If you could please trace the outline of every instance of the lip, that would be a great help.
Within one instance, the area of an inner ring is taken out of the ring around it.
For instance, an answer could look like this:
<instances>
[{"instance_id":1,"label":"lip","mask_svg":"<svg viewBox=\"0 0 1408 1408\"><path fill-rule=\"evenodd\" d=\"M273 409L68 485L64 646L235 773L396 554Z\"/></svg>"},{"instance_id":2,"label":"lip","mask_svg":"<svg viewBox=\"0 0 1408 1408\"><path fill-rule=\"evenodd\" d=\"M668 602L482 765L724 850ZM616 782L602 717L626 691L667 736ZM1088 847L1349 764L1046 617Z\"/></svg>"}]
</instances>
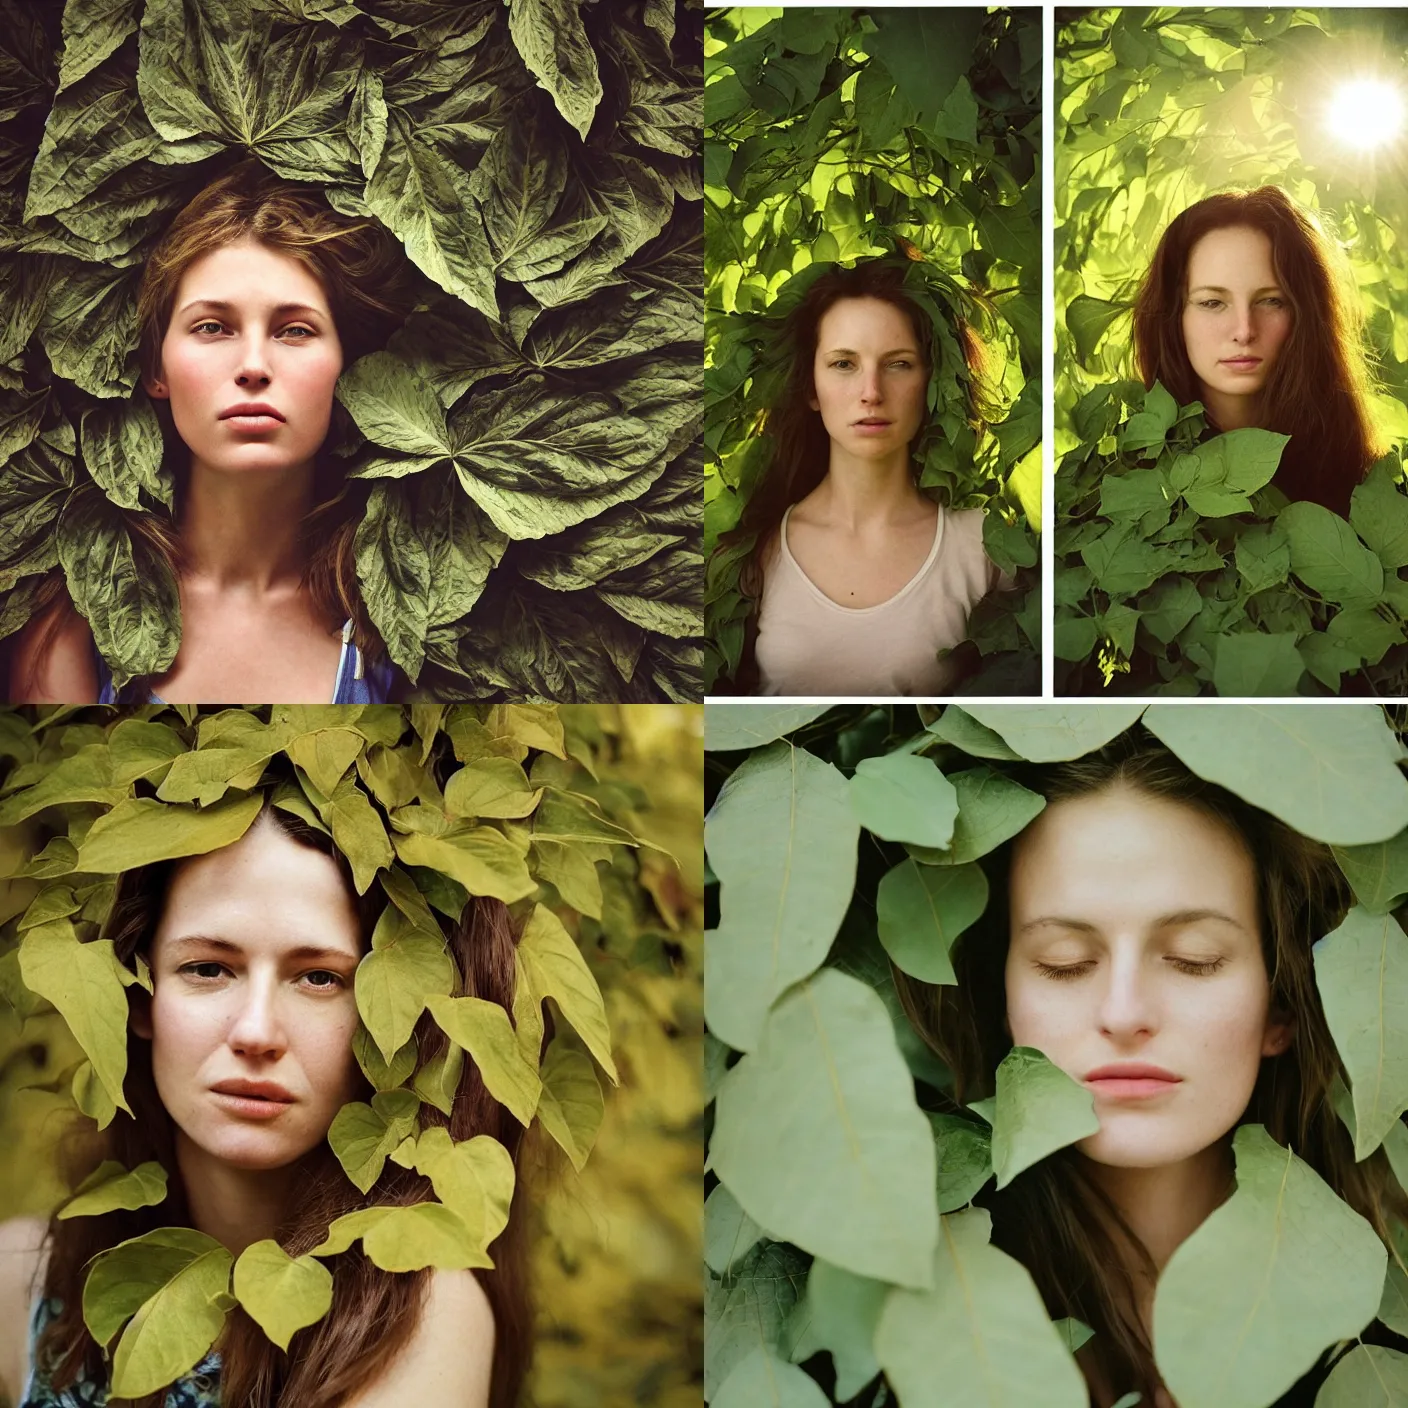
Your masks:
<instances>
[{"instance_id":1,"label":"lip","mask_svg":"<svg viewBox=\"0 0 1408 1408\"><path fill-rule=\"evenodd\" d=\"M852 429L857 433L875 435L882 434L891 429L893 422L887 419L879 418L865 418L852 423Z\"/></svg>"},{"instance_id":2,"label":"lip","mask_svg":"<svg viewBox=\"0 0 1408 1408\"><path fill-rule=\"evenodd\" d=\"M1262 365L1263 359L1256 357L1222 359L1220 364L1234 371L1254 371Z\"/></svg>"},{"instance_id":3,"label":"lip","mask_svg":"<svg viewBox=\"0 0 1408 1408\"><path fill-rule=\"evenodd\" d=\"M1148 1063L1118 1063L1094 1069L1085 1077L1084 1084L1095 1093L1107 1098L1124 1099L1141 1099L1166 1094L1175 1089L1182 1079L1162 1068Z\"/></svg>"},{"instance_id":4,"label":"lip","mask_svg":"<svg viewBox=\"0 0 1408 1408\"><path fill-rule=\"evenodd\" d=\"M283 424L285 418L278 410L268 403L252 403L239 403L221 412L218 419L223 420L233 419L251 423L265 420Z\"/></svg>"},{"instance_id":5,"label":"lip","mask_svg":"<svg viewBox=\"0 0 1408 1408\"><path fill-rule=\"evenodd\" d=\"M222 1081L211 1088L214 1093L258 1099L286 1104L294 1102L294 1097L289 1090L275 1082L233 1079Z\"/></svg>"}]
</instances>

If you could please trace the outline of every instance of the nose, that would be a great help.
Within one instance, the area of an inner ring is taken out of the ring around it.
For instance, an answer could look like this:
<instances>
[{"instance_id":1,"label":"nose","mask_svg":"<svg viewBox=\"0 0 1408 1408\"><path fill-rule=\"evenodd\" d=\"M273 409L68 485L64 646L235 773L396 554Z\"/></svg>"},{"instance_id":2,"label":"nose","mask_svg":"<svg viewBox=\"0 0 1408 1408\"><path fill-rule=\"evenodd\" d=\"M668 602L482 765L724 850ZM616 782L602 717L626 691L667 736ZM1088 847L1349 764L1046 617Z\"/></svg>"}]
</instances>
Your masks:
<instances>
[{"instance_id":1,"label":"nose","mask_svg":"<svg viewBox=\"0 0 1408 1408\"><path fill-rule=\"evenodd\" d=\"M235 379L242 388L266 386L270 379L262 349L262 343L258 337L246 337L241 349L241 363Z\"/></svg>"},{"instance_id":2,"label":"nose","mask_svg":"<svg viewBox=\"0 0 1408 1408\"><path fill-rule=\"evenodd\" d=\"M236 995L238 1006L228 1029L227 1044L238 1054L249 1057L276 1058L285 1051L287 1044L274 975L252 975L239 985Z\"/></svg>"},{"instance_id":3,"label":"nose","mask_svg":"<svg viewBox=\"0 0 1408 1408\"><path fill-rule=\"evenodd\" d=\"M863 370L861 385L861 401L867 405L879 405L884 399L883 380L879 366L872 366Z\"/></svg>"},{"instance_id":4,"label":"nose","mask_svg":"<svg viewBox=\"0 0 1408 1408\"><path fill-rule=\"evenodd\" d=\"M1152 1035L1158 1024L1155 996L1148 975L1142 972L1138 954L1117 954L1104 969L1105 986L1099 1000L1098 1020L1103 1034L1117 1040L1125 1040Z\"/></svg>"},{"instance_id":5,"label":"nose","mask_svg":"<svg viewBox=\"0 0 1408 1408\"><path fill-rule=\"evenodd\" d=\"M1240 345L1246 345L1255 340L1257 333L1257 326L1253 310L1249 304L1236 309L1234 315L1233 340Z\"/></svg>"}]
</instances>

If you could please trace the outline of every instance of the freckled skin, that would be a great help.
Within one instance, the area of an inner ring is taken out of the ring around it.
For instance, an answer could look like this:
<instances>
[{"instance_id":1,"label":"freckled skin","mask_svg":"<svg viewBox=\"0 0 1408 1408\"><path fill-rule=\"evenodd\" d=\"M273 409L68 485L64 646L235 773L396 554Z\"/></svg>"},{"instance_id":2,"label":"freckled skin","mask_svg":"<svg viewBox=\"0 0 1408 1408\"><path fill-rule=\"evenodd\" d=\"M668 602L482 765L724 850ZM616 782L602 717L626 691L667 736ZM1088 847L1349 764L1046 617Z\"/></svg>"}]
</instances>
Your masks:
<instances>
[{"instance_id":1,"label":"freckled skin","mask_svg":"<svg viewBox=\"0 0 1408 1408\"><path fill-rule=\"evenodd\" d=\"M356 1096L358 1073L351 1046L358 1020L352 979L363 948L357 916L341 874L331 857L294 841L263 818L236 843L179 865L151 945L154 992L147 1009L133 1016L138 1033L151 1039L153 1075L162 1101L195 1158L249 1170L277 1169L292 1163L323 1141L339 1107ZM229 1112L210 1088L228 1078L277 1082L294 1095L294 1103L275 1119L256 1121ZM176 942L194 935L223 938L236 946L234 952ZM290 952L303 944L336 949L336 956L294 958Z\"/></svg>"},{"instance_id":2,"label":"freckled skin","mask_svg":"<svg viewBox=\"0 0 1408 1408\"><path fill-rule=\"evenodd\" d=\"M1017 842L1011 874L1011 939L1005 975L1009 1024L1014 1044L1034 1046L1078 1081L1096 1067L1126 1061L1151 1062L1183 1078L1171 1092L1148 1101L1117 1101L1095 1096L1101 1129L1075 1146L1095 1162L1123 1168L1155 1168L1178 1163L1206 1150L1233 1128L1249 1104L1262 1057L1286 1049L1291 1025L1271 1019L1269 981L1261 951L1256 879L1251 859L1239 839L1221 823L1185 803L1153 798L1119 786L1048 806ZM1181 920L1176 917L1205 909L1226 917ZM1050 977L1040 966L1070 968L1066 977ZM1190 972L1187 965L1214 965L1215 971Z\"/></svg>"},{"instance_id":3,"label":"freckled skin","mask_svg":"<svg viewBox=\"0 0 1408 1408\"><path fill-rule=\"evenodd\" d=\"M252 240L219 247L193 263L181 277L161 349L161 376L146 387L157 399L169 399L176 428L197 463L212 470L236 473L288 469L309 463L328 434L335 383L343 367L342 348L321 283L303 264ZM241 402L268 402L287 418L276 430L244 435L217 418L224 409ZM182 312L190 302L209 298L231 303L231 312L203 308ZM313 311L273 312L282 303L307 303Z\"/></svg>"},{"instance_id":4,"label":"freckled skin","mask_svg":"<svg viewBox=\"0 0 1408 1408\"><path fill-rule=\"evenodd\" d=\"M1182 328L1189 361L1200 382L1202 399L1223 430L1256 424L1261 395L1293 326L1292 307L1276 275L1270 239L1260 230L1237 226L1210 231L1195 244L1189 254ZM1257 366L1236 366L1237 359L1260 359Z\"/></svg>"}]
</instances>

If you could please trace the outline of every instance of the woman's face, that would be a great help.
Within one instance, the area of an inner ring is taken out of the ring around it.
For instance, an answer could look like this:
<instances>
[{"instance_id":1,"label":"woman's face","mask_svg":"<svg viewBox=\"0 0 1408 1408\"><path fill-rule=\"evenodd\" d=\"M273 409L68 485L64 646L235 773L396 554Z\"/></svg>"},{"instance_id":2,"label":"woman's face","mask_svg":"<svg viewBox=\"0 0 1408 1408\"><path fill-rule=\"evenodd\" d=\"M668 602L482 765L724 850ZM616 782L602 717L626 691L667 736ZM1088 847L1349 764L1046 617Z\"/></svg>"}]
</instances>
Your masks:
<instances>
[{"instance_id":1,"label":"woman's face","mask_svg":"<svg viewBox=\"0 0 1408 1408\"><path fill-rule=\"evenodd\" d=\"M149 395L169 399L176 429L196 460L213 470L247 473L309 463L327 436L334 388L343 365L342 348L321 283L303 264L250 239L215 249L189 265L178 285L173 315L162 342L160 379L146 383ZM233 408L251 404L267 407L272 415L231 416Z\"/></svg>"},{"instance_id":2,"label":"woman's face","mask_svg":"<svg viewBox=\"0 0 1408 1408\"><path fill-rule=\"evenodd\" d=\"M138 1034L149 1038L156 1088L180 1135L207 1155L243 1169L274 1169L290 1164L323 1141L339 1107L355 1097L359 1077L351 1043L359 1021L352 984L362 948L358 918L342 875L331 857L291 839L264 816L237 843L180 864L171 883L150 951L155 990L148 1011L133 1018Z\"/></svg>"},{"instance_id":3,"label":"woman's face","mask_svg":"<svg viewBox=\"0 0 1408 1408\"><path fill-rule=\"evenodd\" d=\"M879 458L907 448L921 426L925 408L928 373L909 317L894 305L873 297L838 299L820 319L813 367L815 394L810 405L819 411L832 442L859 458Z\"/></svg>"},{"instance_id":4,"label":"woman's face","mask_svg":"<svg viewBox=\"0 0 1408 1408\"><path fill-rule=\"evenodd\" d=\"M1250 856L1235 833L1192 806L1117 787L1049 805L1022 835L1014 853L1010 884L1011 926L1006 972L1007 1012L1013 1043L1037 1048L1064 1071L1093 1090L1100 1130L1076 1146L1102 1165L1145 1168L1174 1164L1207 1149L1236 1125L1249 1103L1262 1058L1288 1047L1292 1026L1270 1019L1270 988L1261 948L1256 876ZM1128 1062L1155 1066L1172 1080L1134 1083L1090 1082L1091 1072Z\"/></svg>"},{"instance_id":5,"label":"woman's face","mask_svg":"<svg viewBox=\"0 0 1408 1408\"><path fill-rule=\"evenodd\" d=\"M1292 326L1292 307L1277 278L1269 236L1254 228L1238 226L1209 231L1193 247L1189 256L1182 324L1188 358L1203 388L1205 402L1215 406L1218 398L1256 398L1266 384Z\"/></svg>"}]
</instances>

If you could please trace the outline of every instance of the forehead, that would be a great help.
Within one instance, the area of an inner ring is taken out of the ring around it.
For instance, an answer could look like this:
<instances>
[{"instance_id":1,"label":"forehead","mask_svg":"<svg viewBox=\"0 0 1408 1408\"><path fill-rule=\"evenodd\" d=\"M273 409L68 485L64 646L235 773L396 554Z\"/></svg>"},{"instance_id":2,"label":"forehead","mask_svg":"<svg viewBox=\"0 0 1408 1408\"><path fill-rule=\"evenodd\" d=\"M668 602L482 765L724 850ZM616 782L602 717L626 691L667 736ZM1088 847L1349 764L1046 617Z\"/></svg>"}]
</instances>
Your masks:
<instances>
[{"instance_id":1,"label":"forehead","mask_svg":"<svg viewBox=\"0 0 1408 1408\"><path fill-rule=\"evenodd\" d=\"M1049 913L1095 922L1132 922L1205 907L1226 910L1255 927L1258 904L1255 867L1243 839L1222 821L1186 802L1151 796L1120 785L1050 804L1020 837L1012 860L1011 897L1014 921Z\"/></svg>"},{"instance_id":2,"label":"forehead","mask_svg":"<svg viewBox=\"0 0 1408 1408\"><path fill-rule=\"evenodd\" d=\"M1245 226L1234 226L1209 231L1195 243L1190 251L1188 265L1188 286L1214 285L1231 289L1240 286L1261 287L1276 284L1276 274L1270 238L1261 230Z\"/></svg>"},{"instance_id":3,"label":"forehead","mask_svg":"<svg viewBox=\"0 0 1408 1408\"><path fill-rule=\"evenodd\" d=\"M842 298L828 308L818 323L818 346L820 350L847 347L858 350L881 342L886 350L915 347L915 333L910 318L898 307L881 299L866 297Z\"/></svg>"},{"instance_id":4,"label":"forehead","mask_svg":"<svg viewBox=\"0 0 1408 1408\"><path fill-rule=\"evenodd\" d=\"M363 947L357 911L342 874L332 857L295 841L262 816L237 843L181 863L173 874L154 938L154 952L176 938L192 935L221 938L252 951L269 952L311 944L338 949L359 957Z\"/></svg>"},{"instance_id":5,"label":"forehead","mask_svg":"<svg viewBox=\"0 0 1408 1408\"><path fill-rule=\"evenodd\" d=\"M296 259L251 239L217 247L188 265L179 282L173 307L179 311L195 300L220 301L250 313L272 313L280 303L300 303L327 314L328 300L321 282L307 266Z\"/></svg>"}]
</instances>

